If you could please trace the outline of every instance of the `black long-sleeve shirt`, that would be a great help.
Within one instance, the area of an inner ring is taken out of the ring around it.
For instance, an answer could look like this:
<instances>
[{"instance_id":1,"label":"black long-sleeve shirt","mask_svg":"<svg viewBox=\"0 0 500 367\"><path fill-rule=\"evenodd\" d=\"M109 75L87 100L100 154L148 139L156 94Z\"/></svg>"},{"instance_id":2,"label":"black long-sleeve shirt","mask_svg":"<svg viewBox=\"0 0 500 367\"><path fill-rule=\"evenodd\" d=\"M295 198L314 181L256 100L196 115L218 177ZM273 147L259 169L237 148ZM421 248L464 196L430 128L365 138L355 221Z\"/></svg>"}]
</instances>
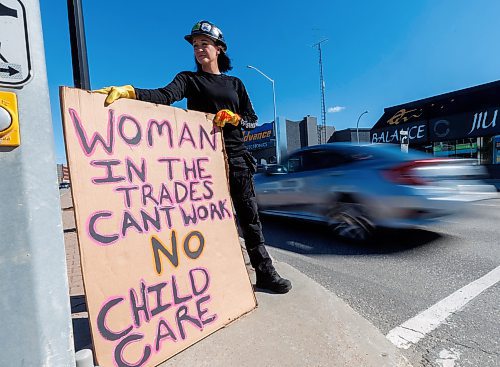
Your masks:
<instances>
[{"instance_id":1,"label":"black long-sleeve shirt","mask_svg":"<svg viewBox=\"0 0 500 367\"><path fill-rule=\"evenodd\" d=\"M238 127L227 123L222 130L227 154L231 157L242 155L246 150L243 141L242 129L251 130L257 126L257 118L243 83L239 78L222 74L212 74L204 72L192 72L186 71L178 73L172 82L163 88L153 89L143 89L135 88L136 98L139 100L168 105L187 97L187 109L216 114L221 109L228 109L240 115L242 119Z\"/></svg>"}]
</instances>

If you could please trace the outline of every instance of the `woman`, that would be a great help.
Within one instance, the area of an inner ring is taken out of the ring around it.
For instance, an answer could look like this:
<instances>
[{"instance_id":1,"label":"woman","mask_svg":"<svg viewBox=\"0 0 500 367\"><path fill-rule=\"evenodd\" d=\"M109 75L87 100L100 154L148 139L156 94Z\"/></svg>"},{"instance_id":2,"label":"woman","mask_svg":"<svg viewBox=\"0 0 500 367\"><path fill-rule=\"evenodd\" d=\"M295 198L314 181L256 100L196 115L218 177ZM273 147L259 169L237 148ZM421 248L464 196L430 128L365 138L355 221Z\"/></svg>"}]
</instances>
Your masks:
<instances>
[{"instance_id":1,"label":"woman","mask_svg":"<svg viewBox=\"0 0 500 367\"><path fill-rule=\"evenodd\" d=\"M131 98L161 104L168 105L187 97L187 109L215 114L214 123L222 129L229 166L229 176L230 192L251 262L256 272L256 287L279 293L287 293L291 288L291 282L283 278L276 272L265 246L254 190L253 175L256 170L255 160L246 149L243 142L242 129L251 130L257 126L257 118L245 88L240 79L223 74L232 69L229 58L226 54L227 47L222 32L213 24L207 21L196 22L189 35L184 38L193 46L197 72L184 71L177 74L173 81L165 87L157 89L139 89L130 85L119 87L108 87L95 92L107 94L106 105L120 98Z\"/></svg>"}]
</instances>

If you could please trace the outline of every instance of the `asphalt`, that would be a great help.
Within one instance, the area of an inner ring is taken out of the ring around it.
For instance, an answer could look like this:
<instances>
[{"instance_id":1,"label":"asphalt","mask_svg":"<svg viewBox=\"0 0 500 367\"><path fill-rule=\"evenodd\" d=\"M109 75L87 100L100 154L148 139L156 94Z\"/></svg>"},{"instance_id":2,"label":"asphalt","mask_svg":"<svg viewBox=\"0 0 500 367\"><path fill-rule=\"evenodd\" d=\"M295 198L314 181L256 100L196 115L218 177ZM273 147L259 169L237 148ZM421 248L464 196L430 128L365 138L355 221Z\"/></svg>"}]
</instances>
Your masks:
<instances>
[{"instance_id":1,"label":"asphalt","mask_svg":"<svg viewBox=\"0 0 500 367\"><path fill-rule=\"evenodd\" d=\"M312 366L361 366L365 367L404 366L411 366L400 351L386 339L384 335L369 322L357 313L338 297L307 276L288 264L275 262L275 266L280 274L292 281L293 289L285 295L279 295L256 291L258 305L256 309L176 355L160 365L161 367L224 366L252 367L257 366ZM73 322L75 346L76 351L92 348L89 325L85 308L85 298L82 280L72 203L69 190L62 190L61 201L62 207ZM255 273L249 265L248 258L244 252L250 278L255 284Z\"/></svg>"},{"instance_id":2,"label":"asphalt","mask_svg":"<svg viewBox=\"0 0 500 367\"><path fill-rule=\"evenodd\" d=\"M500 179L496 178L489 178L491 179L487 179L484 181L490 184L495 185L496 189L500 192Z\"/></svg>"}]
</instances>

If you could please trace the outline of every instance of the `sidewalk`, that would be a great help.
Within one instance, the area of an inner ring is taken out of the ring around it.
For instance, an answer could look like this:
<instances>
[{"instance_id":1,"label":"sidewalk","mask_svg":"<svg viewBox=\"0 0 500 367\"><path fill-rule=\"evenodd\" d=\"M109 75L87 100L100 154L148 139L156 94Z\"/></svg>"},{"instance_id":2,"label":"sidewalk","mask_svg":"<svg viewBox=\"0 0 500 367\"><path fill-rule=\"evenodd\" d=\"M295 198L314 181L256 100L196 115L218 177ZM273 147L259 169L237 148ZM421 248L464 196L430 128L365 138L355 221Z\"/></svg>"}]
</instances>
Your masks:
<instances>
[{"instance_id":1,"label":"sidewalk","mask_svg":"<svg viewBox=\"0 0 500 367\"><path fill-rule=\"evenodd\" d=\"M277 270L294 284L292 291L284 295L256 292L258 303L257 309L204 339L160 365L162 367L200 367L204 366L219 367L235 366L242 367L262 367L285 366L289 367L350 366L376 367L391 366L411 366L402 355L377 329L339 298L305 275L294 268L284 263L276 263ZM91 348L91 342L87 316L85 310L81 272L70 193L61 196L69 279L75 342L75 349ZM255 272L248 266L249 273L253 283L255 282Z\"/></svg>"}]
</instances>

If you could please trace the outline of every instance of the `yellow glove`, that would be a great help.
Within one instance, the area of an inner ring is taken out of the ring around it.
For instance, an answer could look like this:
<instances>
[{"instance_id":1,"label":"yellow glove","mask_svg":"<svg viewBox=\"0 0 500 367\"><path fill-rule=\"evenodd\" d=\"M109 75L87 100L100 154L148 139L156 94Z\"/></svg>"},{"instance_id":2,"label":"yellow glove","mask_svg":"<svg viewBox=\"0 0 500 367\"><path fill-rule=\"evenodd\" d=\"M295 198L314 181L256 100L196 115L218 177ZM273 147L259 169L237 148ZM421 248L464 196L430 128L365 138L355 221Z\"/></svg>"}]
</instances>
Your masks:
<instances>
[{"instance_id":1,"label":"yellow glove","mask_svg":"<svg viewBox=\"0 0 500 367\"><path fill-rule=\"evenodd\" d=\"M223 109L223 110L218 111L214 118L213 122L219 127L222 128L227 123L229 123L237 127L241 120L241 117L237 114L227 109Z\"/></svg>"},{"instance_id":2,"label":"yellow glove","mask_svg":"<svg viewBox=\"0 0 500 367\"><path fill-rule=\"evenodd\" d=\"M97 90L92 91L94 92L108 95L105 101L106 107L118 99L123 98L136 99L135 90L132 85L126 85L124 86L115 86L107 87Z\"/></svg>"}]
</instances>

